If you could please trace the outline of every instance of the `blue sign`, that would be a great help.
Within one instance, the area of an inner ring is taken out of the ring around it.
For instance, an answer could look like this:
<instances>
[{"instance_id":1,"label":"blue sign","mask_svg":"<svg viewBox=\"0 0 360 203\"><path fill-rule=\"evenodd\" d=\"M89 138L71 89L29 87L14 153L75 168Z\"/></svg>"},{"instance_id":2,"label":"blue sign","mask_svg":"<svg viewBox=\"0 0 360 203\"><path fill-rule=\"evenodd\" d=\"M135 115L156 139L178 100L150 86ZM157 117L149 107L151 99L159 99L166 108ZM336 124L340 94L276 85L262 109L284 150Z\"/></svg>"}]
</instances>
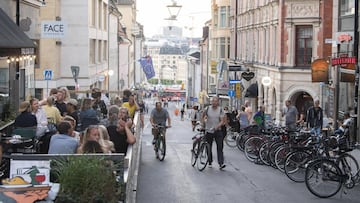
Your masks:
<instances>
[{"instance_id":1,"label":"blue sign","mask_svg":"<svg viewBox=\"0 0 360 203\"><path fill-rule=\"evenodd\" d=\"M229 84L232 84L241 83L241 80L231 80L230 79Z\"/></svg>"},{"instance_id":2,"label":"blue sign","mask_svg":"<svg viewBox=\"0 0 360 203\"><path fill-rule=\"evenodd\" d=\"M44 70L44 80L52 80L53 74L52 70L46 69L48 70Z\"/></svg>"},{"instance_id":3,"label":"blue sign","mask_svg":"<svg viewBox=\"0 0 360 203\"><path fill-rule=\"evenodd\" d=\"M233 97L234 97L235 93L235 91L233 90L228 90L228 96Z\"/></svg>"}]
</instances>

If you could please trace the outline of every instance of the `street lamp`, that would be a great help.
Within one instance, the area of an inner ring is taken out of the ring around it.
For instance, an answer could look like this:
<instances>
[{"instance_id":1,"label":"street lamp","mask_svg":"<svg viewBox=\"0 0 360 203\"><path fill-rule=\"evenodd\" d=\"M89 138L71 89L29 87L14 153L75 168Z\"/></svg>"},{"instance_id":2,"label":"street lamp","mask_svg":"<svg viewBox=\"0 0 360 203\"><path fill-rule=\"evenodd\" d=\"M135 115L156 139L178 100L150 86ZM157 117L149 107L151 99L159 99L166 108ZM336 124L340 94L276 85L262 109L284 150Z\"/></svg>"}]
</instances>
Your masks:
<instances>
[{"instance_id":1,"label":"street lamp","mask_svg":"<svg viewBox=\"0 0 360 203\"><path fill-rule=\"evenodd\" d=\"M177 20L177 17L182 7L181 5L177 5L176 1L174 0L172 0L172 4L171 5L167 5L168 10L170 15L170 17L165 20L175 20L173 21Z\"/></svg>"}]
</instances>

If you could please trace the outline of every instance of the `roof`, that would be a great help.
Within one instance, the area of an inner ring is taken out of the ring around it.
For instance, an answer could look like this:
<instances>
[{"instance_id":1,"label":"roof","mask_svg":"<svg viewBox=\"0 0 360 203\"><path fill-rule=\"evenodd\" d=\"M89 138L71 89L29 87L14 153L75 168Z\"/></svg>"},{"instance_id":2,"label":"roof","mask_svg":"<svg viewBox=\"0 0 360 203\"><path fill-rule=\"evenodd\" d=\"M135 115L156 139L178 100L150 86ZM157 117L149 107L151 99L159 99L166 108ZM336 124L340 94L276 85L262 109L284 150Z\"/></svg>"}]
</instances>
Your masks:
<instances>
[{"instance_id":1,"label":"roof","mask_svg":"<svg viewBox=\"0 0 360 203\"><path fill-rule=\"evenodd\" d=\"M32 40L22 31L20 29L10 17L0 8L0 56L6 56L17 55L21 54L21 48L36 48L36 46Z\"/></svg>"}]
</instances>

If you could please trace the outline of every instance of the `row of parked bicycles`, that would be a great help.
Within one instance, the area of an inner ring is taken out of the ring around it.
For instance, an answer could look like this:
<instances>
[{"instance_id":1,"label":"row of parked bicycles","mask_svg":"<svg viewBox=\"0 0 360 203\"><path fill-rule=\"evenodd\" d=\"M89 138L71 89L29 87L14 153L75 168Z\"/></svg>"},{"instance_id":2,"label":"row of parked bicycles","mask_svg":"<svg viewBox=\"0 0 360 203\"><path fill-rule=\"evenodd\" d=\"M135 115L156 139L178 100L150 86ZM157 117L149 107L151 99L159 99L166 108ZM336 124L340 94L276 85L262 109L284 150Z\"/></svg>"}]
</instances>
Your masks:
<instances>
[{"instance_id":1,"label":"row of parked bicycles","mask_svg":"<svg viewBox=\"0 0 360 203\"><path fill-rule=\"evenodd\" d=\"M286 127L276 126L272 126L264 130L255 125L252 125L238 131L229 126L224 142L230 147L237 148L244 153L247 159L251 162L265 165L273 167L286 174L289 179L295 182L304 183L310 192L320 198L326 198L334 196L341 190L345 193L347 189L351 189L360 183L360 178L359 165L357 161L349 152L353 149L348 140L348 132L341 134L335 135L329 126L321 135L314 134L300 126L294 131L289 131ZM198 129L198 133L193 138L193 145L191 162L192 166L197 166L198 170L203 171L207 164L209 146L205 139L206 129Z\"/></svg>"}]
</instances>

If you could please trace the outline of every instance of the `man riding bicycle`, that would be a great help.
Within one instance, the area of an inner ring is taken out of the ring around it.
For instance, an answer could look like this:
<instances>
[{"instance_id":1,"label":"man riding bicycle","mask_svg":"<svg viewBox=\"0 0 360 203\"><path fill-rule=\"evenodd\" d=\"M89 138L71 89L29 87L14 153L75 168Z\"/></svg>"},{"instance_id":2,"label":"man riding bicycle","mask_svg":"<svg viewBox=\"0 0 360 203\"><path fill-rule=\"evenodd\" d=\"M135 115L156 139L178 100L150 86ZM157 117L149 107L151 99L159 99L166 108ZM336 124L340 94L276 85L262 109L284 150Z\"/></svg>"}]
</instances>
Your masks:
<instances>
[{"instance_id":1,"label":"man riding bicycle","mask_svg":"<svg viewBox=\"0 0 360 203\"><path fill-rule=\"evenodd\" d=\"M163 108L161 102L156 102L156 108L154 108L151 112L150 118L150 122L153 127L152 129L152 133L154 137L152 143L154 145L156 141L157 131L157 129L155 128L155 124L156 125L166 126L166 119L168 123L168 128L171 127L171 119L167 110Z\"/></svg>"}]
</instances>

